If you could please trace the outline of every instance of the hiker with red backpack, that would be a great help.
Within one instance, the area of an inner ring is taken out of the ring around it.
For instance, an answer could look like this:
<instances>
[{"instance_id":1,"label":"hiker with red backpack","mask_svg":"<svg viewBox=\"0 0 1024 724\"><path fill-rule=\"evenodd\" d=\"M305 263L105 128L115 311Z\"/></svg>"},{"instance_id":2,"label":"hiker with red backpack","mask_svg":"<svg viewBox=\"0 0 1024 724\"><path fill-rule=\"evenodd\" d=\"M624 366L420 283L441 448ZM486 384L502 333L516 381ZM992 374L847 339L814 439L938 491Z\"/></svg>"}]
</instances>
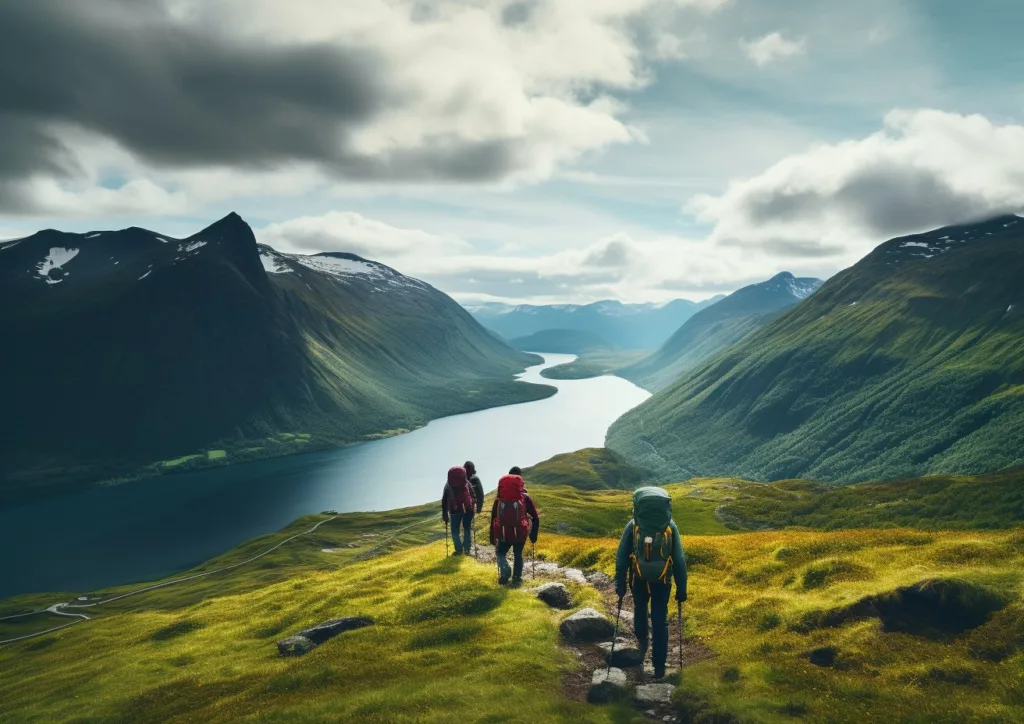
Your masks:
<instances>
[{"instance_id":1,"label":"hiker with red backpack","mask_svg":"<svg viewBox=\"0 0 1024 724\"><path fill-rule=\"evenodd\" d=\"M491 513L490 541L496 548L496 554L499 573L499 586L510 582L514 586L521 585L523 565L523 552L527 539L536 544L539 528L539 515L532 499L526 491L521 469L513 466L508 473L499 480L497 493ZM510 568L506 557L510 548L514 554L513 568Z\"/></svg>"},{"instance_id":2,"label":"hiker with red backpack","mask_svg":"<svg viewBox=\"0 0 1024 724\"><path fill-rule=\"evenodd\" d=\"M661 487L644 487L636 490L633 495L633 519L626 525L618 548L616 562L616 588L620 610L628 585L634 600L634 627L642 658L646 656L648 645L648 608L650 616L650 632L653 646L652 657L655 678L664 678L668 651L668 605L674 579L681 628L682 622L682 603L687 600L687 566L679 532L672 517L671 496ZM680 660L682 655L680 639Z\"/></svg>"},{"instance_id":3,"label":"hiker with red backpack","mask_svg":"<svg viewBox=\"0 0 1024 724\"><path fill-rule=\"evenodd\" d=\"M441 501L442 517L445 523L451 522L451 533L454 545L454 555L467 554L471 553L472 539L471 535L475 504L474 495L465 467L453 467L449 469Z\"/></svg>"}]
</instances>

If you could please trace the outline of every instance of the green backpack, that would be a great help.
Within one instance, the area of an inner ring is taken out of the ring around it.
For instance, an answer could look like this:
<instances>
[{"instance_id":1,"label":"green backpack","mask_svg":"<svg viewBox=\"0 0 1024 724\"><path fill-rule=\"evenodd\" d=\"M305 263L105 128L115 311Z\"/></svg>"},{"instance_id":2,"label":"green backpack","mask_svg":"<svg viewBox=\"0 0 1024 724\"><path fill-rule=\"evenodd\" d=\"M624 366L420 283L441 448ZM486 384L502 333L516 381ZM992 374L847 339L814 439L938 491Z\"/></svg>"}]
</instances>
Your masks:
<instances>
[{"instance_id":1,"label":"green backpack","mask_svg":"<svg viewBox=\"0 0 1024 724\"><path fill-rule=\"evenodd\" d=\"M633 552L631 556L631 573L647 583L655 581L666 582L672 568L673 534L670 525L672 519L671 496L661 487L644 487L636 490L633 495Z\"/></svg>"}]
</instances>

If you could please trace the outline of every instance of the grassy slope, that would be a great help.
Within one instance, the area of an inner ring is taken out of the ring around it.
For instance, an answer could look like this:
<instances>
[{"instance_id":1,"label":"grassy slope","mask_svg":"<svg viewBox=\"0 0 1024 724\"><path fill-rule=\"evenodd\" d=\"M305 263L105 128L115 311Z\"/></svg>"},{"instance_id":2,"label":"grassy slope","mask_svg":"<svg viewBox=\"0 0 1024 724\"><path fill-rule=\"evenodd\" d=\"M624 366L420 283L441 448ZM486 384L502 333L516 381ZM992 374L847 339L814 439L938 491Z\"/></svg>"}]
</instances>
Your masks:
<instances>
[{"instance_id":1,"label":"grassy slope","mask_svg":"<svg viewBox=\"0 0 1024 724\"><path fill-rule=\"evenodd\" d=\"M541 376L550 379L584 379L601 376L615 374L621 369L646 357L650 353L646 350L605 350L601 351L589 351L582 354L574 361L543 370Z\"/></svg>"},{"instance_id":2,"label":"grassy slope","mask_svg":"<svg viewBox=\"0 0 1024 724\"><path fill-rule=\"evenodd\" d=\"M713 475L729 475L762 480L802 477L822 481L844 482L962 472L983 473L1024 464L1024 317L1019 279L1024 275L1019 226L1004 230L999 223L985 240L964 244L930 260L902 255L902 239L887 243L857 265L831 279L815 295L621 418L609 431L608 445L634 462L656 470L664 480Z\"/></svg>"},{"instance_id":3,"label":"grassy slope","mask_svg":"<svg viewBox=\"0 0 1024 724\"><path fill-rule=\"evenodd\" d=\"M433 506L386 513L345 515L323 525L312 537L296 539L254 567L125 600L95 620L35 641L0 648L0 719L23 722L321 721L325 719L376 721L478 721L490 714L508 713L507 721L643 721L640 712L584 706L564 699L560 678L579 664L558 646L556 626L560 617L522 591L498 591L491 567L443 558L442 530ZM686 635L710 647L715 656L688 667L677 699L681 710L698 722L818 722L917 721L922 722L1019 721L1024 695L1024 531L926 532L902 528L871 531L776 531L723 535L683 535L691 571ZM1007 604L985 624L961 634L929 635L886 632L874 618L821 629L823 613L930 578L963 580L978 601L990 590ZM526 472L546 524L537 555L566 564L611 571L617 534L629 515L628 490L583 491L541 483L542 471ZM708 509L730 498L808 494L806 482L767 486L727 480L704 480L671 486L677 520L684 531L700 531L695 521L715 521ZM378 626L340 636L302 659L279 659L273 644L277 639L332 616L374 615ZM220 562L235 562L324 518L317 515L223 556ZM808 652L829 645L838 651L833 667L811 665ZM355 560L403 529L392 555ZM498 713L491 703L510 691L517 696L517 710ZM47 597L4 602L5 612L53 601ZM593 590L575 587L579 605L603 605ZM565 519L574 535L553 535L554 522ZM452 659L472 661L452 676Z\"/></svg>"}]
</instances>

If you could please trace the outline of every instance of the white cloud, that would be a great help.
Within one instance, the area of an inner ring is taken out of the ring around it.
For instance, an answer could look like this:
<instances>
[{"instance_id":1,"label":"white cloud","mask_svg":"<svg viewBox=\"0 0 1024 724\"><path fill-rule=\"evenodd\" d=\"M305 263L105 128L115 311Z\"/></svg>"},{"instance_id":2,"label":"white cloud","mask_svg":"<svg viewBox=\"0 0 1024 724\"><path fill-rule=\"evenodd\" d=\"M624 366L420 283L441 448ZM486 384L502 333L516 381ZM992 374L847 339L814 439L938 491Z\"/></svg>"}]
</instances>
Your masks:
<instances>
[{"instance_id":1,"label":"white cloud","mask_svg":"<svg viewBox=\"0 0 1024 724\"><path fill-rule=\"evenodd\" d=\"M740 46L750 59L760 66L764 66L776 60L806 54L806 39L789 40L776 31L755 40L749 41L745 39L740 41Z\"/></svg>"},{"instance_id":2,"label":"white cloud","mask_svg":"<svg viewBox=\"0 0 1024 724\"><path fill-rule=\"evenodd\" d=\"M756 176L732 183L721 196L697 195L686 206L688 211L716 224L713 238L720 243L777 250L797 256L844 256L852 260L887 237L1024 209L1024 174L1019 163L1024 156L1024 125L999 125L980 115L967 116L934 110L892 111L885 118L883 129L864 138L814 147L781 160Z\"/></svg>"},{"instance_id":3,"label":"white cloud","mask_svg":"<svg viewBox=\"0 0 1024 724\"><path fill-rule=\"evenodd\" d=\"M425 257L467 252L471 247L456 237L428 233L422 230L400 228L356 213L332 211L324 215L300 217L254 230L258 240L282 252L308 254L326 251L344 251L385 263L410 264L410 258Z\"/></svg>"}]
</instances>

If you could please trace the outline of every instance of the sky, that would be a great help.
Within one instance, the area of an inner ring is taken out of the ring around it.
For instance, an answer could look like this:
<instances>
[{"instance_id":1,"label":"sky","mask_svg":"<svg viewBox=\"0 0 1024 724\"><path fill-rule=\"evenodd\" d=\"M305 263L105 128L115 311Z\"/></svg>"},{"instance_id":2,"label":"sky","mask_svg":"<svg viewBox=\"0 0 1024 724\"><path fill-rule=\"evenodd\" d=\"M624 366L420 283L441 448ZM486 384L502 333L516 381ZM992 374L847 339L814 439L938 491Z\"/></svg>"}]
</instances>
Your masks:
<instances>
[{"instance_id":1,"label":"sky","mask_svg":"<svg viewBox=\"0 0 1024 724\"><path fill-rule=\"evenodd\" d=\"M233 210L243 215L262 242L289 253L348 250L432 283L462 302L581 303L610 298L630 302L707 298L783 272L827 278L891 237L1024 209L1024 56L1016 29L1024 26L1024 4L1013 0L776 0L133 0L0 0L0 238L16 238L46 227L80 232L134 225L186 237Z\"/></svg>"}]
</instances>

